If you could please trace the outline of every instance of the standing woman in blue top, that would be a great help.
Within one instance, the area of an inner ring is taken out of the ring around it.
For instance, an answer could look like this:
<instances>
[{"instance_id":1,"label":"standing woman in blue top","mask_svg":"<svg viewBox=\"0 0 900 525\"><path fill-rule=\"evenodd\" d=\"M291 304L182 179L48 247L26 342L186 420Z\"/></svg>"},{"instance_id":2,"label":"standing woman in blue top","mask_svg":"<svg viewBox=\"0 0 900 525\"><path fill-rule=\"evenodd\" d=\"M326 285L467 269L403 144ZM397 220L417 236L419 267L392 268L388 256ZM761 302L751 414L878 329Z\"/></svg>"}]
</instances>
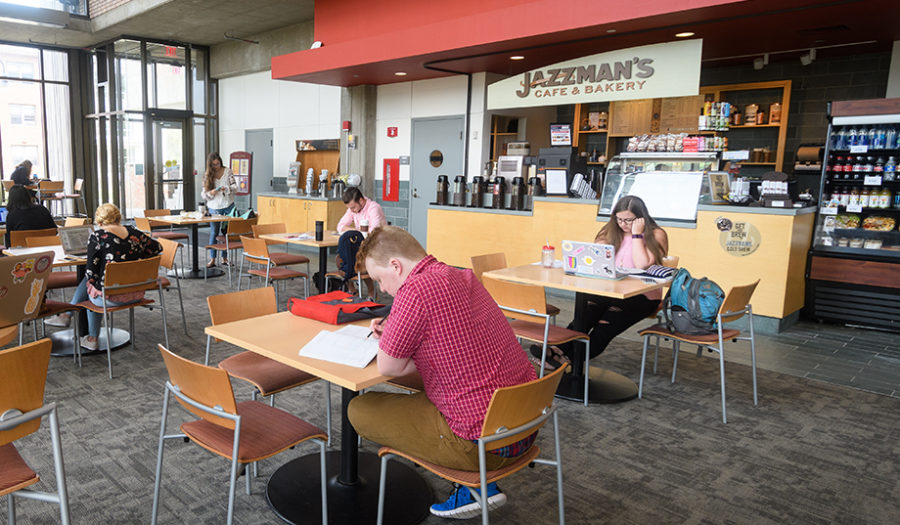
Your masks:
<instances>
[{"instance_id":1,"label":"standing woman in blue top","mask_svg":"<svg viewBox=\"0 0 900 525\"><path fill-rule=\"evenodd\" d=\"M237 184L231 170L223 165L222 157L216 152L212 152L207 159L207 165L202 182L203 190L200 195L205 201L210 214L228 215L234 208L234 195L237 190ZM210 224L209 245L215 244L220 231L220 223L215 222ZM216 250L209 249L209 257L208 268L216 267ZM221 251L223 265L227 266L229 262L225 251Z\"/></svg>"}]
</instances>

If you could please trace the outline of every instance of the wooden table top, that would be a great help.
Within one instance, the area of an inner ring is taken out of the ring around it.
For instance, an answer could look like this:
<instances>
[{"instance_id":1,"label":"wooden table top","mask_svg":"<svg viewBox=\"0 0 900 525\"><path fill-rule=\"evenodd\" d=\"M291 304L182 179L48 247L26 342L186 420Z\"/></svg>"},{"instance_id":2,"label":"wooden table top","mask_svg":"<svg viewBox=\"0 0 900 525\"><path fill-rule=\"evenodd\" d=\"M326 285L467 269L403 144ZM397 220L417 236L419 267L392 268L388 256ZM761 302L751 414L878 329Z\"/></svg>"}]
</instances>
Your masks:
<instances>
[{"instance_id":1,"label":"wooden table top","mask_svg":"<svg viewBox=\"0 0 900 525\"><path fill-rule=\"evenodd\" d=\"M169 224L180 225L185 225L218 222L226 222L238 220L242 220L238 217L233 217L221 215L213 215L205 216L199 219L195 219L180 215L167 215L163 216L156 216L147 218L151 221L157 221Z\"/></svg>"},{"instance_id":2,"label":"wooden table top","mask_svg":"<svg viewBox=\"0 0 900 525\"><path fill-rule=\"evenodd\" d=\"M530 264L485 272L483 275L498 279L536 285L621 299L632 297L663 287L662 283L648 283L639 278L626 277L617 280L570 275L566 275L562 268L546 268L540 265L534 265Z\"/></svg>"},{"instance_id":3,"label":"wooden table top","mask_svg":"<svg viewBox=\"0 0 900 525\"><path fill-rule=\"evenodd\" d=\"M366 367L362 369L331 362L300 356L299 353L303 346L322 330L336 331L344 325L333 325L293 315L289 312L281 312L264 316L213 326L205 327L205 333L216 338L306 372L347 389L358 391L385 381L390 378L379 374L375 359ZM368 326L370 321L366 320L353 323L363 326Z\"/></svg>"},{"instance_id":4,"label":"wooden table top","mask_svg":"<svg viewBox=\"0 0 900 525\"><path fill-rule=\"evenodd\" d=\"M19 248L8 248L4 250L4 254L12 256L28 255L38 253L50 251L54 251L54 259L52 267L73 266L86 264L86 257L75 257L67 258L61 246L47 246L45 247Z\"/></svg>"},{"instance_id":5,"label":"wooden table top","mask_svg":"<svg viewBox=\"0 0 900 525\"><path fill-rule=\"evenodd\" d=\"M288 233L265 234L260 236L262 239L320 248L325 247L337 246L339 241L340 235L332 231L324 232L322 241L316 241L314 232ZM305 234L311 238L299 238L299 236Z\"/></svg>"}]
</instances>

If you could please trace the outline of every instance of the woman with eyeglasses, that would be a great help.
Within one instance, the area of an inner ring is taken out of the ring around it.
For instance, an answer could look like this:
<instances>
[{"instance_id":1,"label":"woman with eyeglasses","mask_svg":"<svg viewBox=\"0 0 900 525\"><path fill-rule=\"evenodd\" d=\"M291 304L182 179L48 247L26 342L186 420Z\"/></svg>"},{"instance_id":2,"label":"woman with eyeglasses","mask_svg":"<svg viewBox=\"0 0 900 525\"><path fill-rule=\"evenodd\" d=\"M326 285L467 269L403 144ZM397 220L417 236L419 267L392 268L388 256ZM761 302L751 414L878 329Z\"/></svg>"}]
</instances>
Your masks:
<instances>
[{"instance_id":1,"label":"woman with eyeglasses","mask_svg":"<svg viewBox=\"0 0 900 525\"><path fill-rule=\"evenodd\" d=\"M668 240L666 232L658 226L648 212L645 203L637 196L627 196L620 199L613 208L610 221L600 230L593 242L613 245L616 250L616 266L620 268L633 268L644 269L654 264L661 264L668 251ZM576 299L575 316L582 319L581 326L588 327L590 338L590 358L594 357L604 351L611 340L631 326L655 312L662 297L661 290L657 290L625 299L618 299L577 293ZM559 349L572 361L575 356L575 344L567 343ZM540 358L541 347L532 347L531 352ZM548 363L559 365L558 354L554 364L548 356ZM574 326L574 321L568 326L571 330Z\"/></svg>"}]
</instances>

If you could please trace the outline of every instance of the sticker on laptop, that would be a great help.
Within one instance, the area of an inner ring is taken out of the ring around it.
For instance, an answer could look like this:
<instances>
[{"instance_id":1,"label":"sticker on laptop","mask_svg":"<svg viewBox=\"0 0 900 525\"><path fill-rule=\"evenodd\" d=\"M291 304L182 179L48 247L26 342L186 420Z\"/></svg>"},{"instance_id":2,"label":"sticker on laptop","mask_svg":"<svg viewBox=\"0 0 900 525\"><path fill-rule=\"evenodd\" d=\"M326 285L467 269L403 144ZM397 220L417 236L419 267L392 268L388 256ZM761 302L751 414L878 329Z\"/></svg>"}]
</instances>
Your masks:
<instances>
[{"instance_id":1,"label":"sticker on laptop","mask_svg":"<svg viewBox=\"0 0 900 525\"><path fill-rule=\"evenodd\" d=\"M31 294L24 307L24 313L27 315L33 314L41 302L42 296L42 292L44 288L44 279L33 279L31 286Z\"/></svg>"},{"instance_id":2,"label":"sticker on laptop","mask_svg":"<svg viewBox=\"0 0 900 525\"><path fill-rule=\"evenodd\" d=\"M13 282L20 284L24 282L27 275L34 270L35 259L27 259L17 263L11 272L13 278Z\"/></svg>"},{"instance_id":3,"label":"sticker on laptop","mask_svg":"<svg viewBox=\"0 0 900 525\"><path fill-rule=\"evenodd\" d=\"M35 271L39 273L43 273L49 268L52 263L53 258L50 256L45 255L45 256L40 257L37 261L35 265Z\"/></svg>"},{"instance_id":4,"label":"sticker on laptop","mask_svg":"<svg viewBox=\"0 0 900 525\"><path fill-rule=\"evenodd\" d=\"M0 299L1 299L7 295L8 289L6 286L0 285Z\"/></svg>"}]
</instances>

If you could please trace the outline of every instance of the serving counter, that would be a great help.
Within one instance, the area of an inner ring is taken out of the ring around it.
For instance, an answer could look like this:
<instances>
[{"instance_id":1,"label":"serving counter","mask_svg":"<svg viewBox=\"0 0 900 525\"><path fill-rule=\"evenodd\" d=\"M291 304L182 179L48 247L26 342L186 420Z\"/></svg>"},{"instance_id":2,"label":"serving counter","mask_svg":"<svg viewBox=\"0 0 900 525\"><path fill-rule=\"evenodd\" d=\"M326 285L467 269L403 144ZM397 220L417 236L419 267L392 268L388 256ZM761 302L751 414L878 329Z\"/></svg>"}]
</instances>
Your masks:
<instances>
[{"instance_id":1,"label":"serving counter","mask_svg":"<svg viewBox=\"0 0 900 525\"><path fill-rule=\"evenodd\" d=\"M346 207L342 200L313 197L282 193L262 193L257 196L256 208L259 218L258 224L285 223L288 232L306 232L314 230L316 221L324 221L326 230L335 230L340 219L346 211Z\"/></svg>"},{"instance_id":2,"label":"serving counter","mask_svg":"<svg viewBox=\"0 0 900 525\"><path fill-rule=\"evenodd\" d=\"M669 254L680 257L679 265L688 269L693 275L713 279L727 291L732 286L761 280L752 300L754 314L776 319L772 332L792 322L804 303L806 259L814 226L815 208L787 209L707 205L699 205L696 223L661 222L669 237ZM508 211L432 205L428 211L427 251L446 263L462 267L471 267L470 256L504 251L509 266L532 263L540 260L541 246L547 242L556 247L558 259L562 240L591 241L606 222L597 217L597 201L546 197L534 198L533 211Z\"/></svg>"}]
</instances>

